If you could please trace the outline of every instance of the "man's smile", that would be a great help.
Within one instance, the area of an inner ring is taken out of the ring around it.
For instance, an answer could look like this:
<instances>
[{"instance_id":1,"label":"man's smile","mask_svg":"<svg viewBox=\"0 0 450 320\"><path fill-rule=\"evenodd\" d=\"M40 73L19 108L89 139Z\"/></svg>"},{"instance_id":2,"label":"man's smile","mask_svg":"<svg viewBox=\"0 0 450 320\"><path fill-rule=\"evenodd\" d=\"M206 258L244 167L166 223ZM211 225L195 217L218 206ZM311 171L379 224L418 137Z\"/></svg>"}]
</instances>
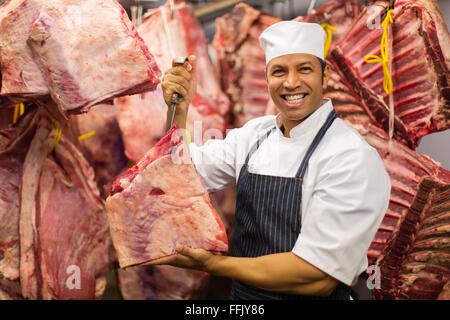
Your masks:
<instances>
[{"instance_id":1,"label":"man's smile","mask_svg":"<svg viewBox=\"0 0 450 320\"><path fill-rule=\"evenodd\" d=\"M295 94L289 94L281 95L282 99L286 102L287 106L291 106L292 107L300 105L303 101L304 99L307 95L307 93L297 93Z\"/></svg>"}]
</instances>

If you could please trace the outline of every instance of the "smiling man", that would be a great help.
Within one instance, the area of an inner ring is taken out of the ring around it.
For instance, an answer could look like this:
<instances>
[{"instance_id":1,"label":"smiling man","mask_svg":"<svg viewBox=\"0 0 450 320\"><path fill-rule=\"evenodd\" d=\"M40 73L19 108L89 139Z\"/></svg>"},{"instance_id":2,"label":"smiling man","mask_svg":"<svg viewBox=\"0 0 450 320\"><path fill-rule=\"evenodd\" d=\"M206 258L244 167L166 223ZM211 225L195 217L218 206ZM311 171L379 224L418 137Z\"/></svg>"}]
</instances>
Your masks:
<instances>
[{"instance_id":1,"label":"smiling man","mask_svg":"<svg viewBox=\"0 0 450 320\"><path fill-rule=\"evenodd\" d=\"M349 299L351 285L355 284L359 275L368 267L366 253L388 206L390 191L390 181L379 155L360 135L337 117L331 101L322 98L330 72L323 59L325 34L319 24L284 21L272 25L261 34L260 43L266 55L266 75L269 93L279 110L279 115L253 119L240 128L231 130L223 140L209 140L201 147L192 142L189 146L192 159L209 192L214 192L233 185L237 187L235 218L234 256L220 256L201 249L177 246L177 255L163 259L157 263L197 269L233 279L231 299ZM178 106L174 121L180 128L185 128L188 107L196 92L196 58L192 55L185 66L176 66L166 72L162 84L165 99L168 104L173 93L178 92L184 96L184 102Z\"/></svg>"}]
</instances>

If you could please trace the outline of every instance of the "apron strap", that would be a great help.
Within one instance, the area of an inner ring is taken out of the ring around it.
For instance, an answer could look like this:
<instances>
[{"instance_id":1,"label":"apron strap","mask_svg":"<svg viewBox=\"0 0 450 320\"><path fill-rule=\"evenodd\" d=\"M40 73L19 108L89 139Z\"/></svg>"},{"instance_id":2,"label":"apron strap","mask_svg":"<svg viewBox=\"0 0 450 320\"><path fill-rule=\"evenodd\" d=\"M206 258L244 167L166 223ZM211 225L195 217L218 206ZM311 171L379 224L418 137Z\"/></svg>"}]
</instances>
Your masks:
<instances>
[{"instance_id":1,"label":"apron strap","mask_svg":"<svg viewBox=\"0 0 450 320\"><path fill-rule=\"evenodd\" d=\"M297 178L303 179L304 176L308 165L309 160L318 145L328 129L337 117L335 110L333 109L328 116L325 122L322 126L309 147L303 159L299 169L296 175L296 179Z\"/></svg>"},{"instance_id":2,"label":"apron strap","mask_svg":"<svg viewBox=\"0 0 450 320\"><path fill-rule=\"evenodd\" d=\"M276 126L274 126L265 134L257 140L250 150L245 160L245 165L248 165L248 162L250 158L253 154L259 147L262 143L276 128Z\"/></svg>"}]
</instances>

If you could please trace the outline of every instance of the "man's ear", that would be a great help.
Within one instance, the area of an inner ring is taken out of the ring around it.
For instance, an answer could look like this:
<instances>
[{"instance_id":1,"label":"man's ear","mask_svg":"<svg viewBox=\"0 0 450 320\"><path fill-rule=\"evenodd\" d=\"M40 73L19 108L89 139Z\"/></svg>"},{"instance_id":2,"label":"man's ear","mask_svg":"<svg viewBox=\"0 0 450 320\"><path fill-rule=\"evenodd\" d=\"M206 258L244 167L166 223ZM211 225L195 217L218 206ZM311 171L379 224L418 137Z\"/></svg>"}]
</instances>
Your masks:
<instances>
[{"instance_id":1,"label":"man's ear","mask_svg":"<svg viewBox=\"0 0 450 320\"><path fill-rule=\"evenodd\" d=\"M322 82L322 88L325 89L327 88L327 86L331 71L330 67L327 64L326 66L323 73Z\"/></svg>"}]
</instances>

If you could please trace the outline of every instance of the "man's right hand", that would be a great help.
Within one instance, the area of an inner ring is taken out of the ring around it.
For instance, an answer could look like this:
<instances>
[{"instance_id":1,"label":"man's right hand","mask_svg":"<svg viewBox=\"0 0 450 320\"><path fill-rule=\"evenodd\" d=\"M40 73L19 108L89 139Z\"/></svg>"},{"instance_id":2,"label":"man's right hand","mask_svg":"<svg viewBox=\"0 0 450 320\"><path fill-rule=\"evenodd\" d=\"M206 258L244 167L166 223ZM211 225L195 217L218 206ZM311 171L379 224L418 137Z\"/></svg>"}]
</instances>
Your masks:
<instances>
[{"instance_id":1,"label":"man's right hand","mask_svg":"<svg viewBox=\"0 0 450 320\"><path fill-rule=\"evenodd\" d=\"M188 109L189 105L195 96L197 87L196 66L196 56L190 55L188 61L182 66L174 66L165 72L161 85L165 102L170 108L173 93L180 93L183 97L183 101L177 105L174 121L180 128L185 128Z\"/></svg>"}]
</instances>

